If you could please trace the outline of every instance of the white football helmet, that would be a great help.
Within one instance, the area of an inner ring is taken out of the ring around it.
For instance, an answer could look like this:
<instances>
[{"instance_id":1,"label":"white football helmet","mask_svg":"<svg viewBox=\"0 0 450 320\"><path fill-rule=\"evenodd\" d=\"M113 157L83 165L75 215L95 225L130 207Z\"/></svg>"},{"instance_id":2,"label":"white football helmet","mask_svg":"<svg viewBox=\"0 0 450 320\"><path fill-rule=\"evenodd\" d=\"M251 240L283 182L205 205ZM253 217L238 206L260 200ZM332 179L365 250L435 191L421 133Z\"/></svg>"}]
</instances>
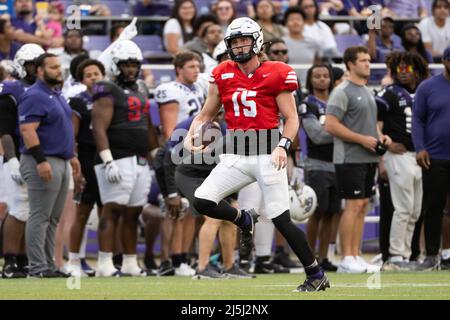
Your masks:
<instances>
[{"instance_id":1,"label":"white football helmet","mask_svg":"<svg viewBox=\"0 0 450 320\"><path fill-rule=\"evenodd\" d=\"M14 58L14 62L16 65L18 75L21 79L25 77L26 75L26 71L24 67L25 63L28 62L35 60L36 58L45 53L44 49L40 46L36 44L28 43L30 44L24 44L16 53Z\"/></svg>"},{"instance_id":2,"label":"white football helmet","mask_svg":"<svg viewBox=\"0 0 450 320\"><path fill-rule=\"evenodd\" d=\"M224 41L221 41L215 48L212 56L215 60L219 61L220 57L223 55L228 53L226 45Z\"/></svg>"},{"instance_id":3,"label":"white football helmet","mask_svg":"<svg viewBox=\"0 0 450 320\"><path fill-rule=\"evenodd\" d=\"M143 58L142 52L138 46L133 41L129 40L124 40L118 42L111 51L112 64L111 68L114 75L117 76L120 74L120 70L118 66L119 62L123 61L134 60L142 62Z\"/></svg>"},{"instance_id":4,"label":"white football helmet","mask_svg":"<svg viewBox=\"0 0 450 320\"><path fill-rule=\"evenodd\" d=\"M247 17L241 17L243 18L238 18L232 21L228 27L224 39L230 57L233 61L240 62L245 62L249 60L252 56L260 53L262 49L263 43L263 33L261 28L258 23L251 19ZM253 44L251 49L249 53L245 53L237 55L234 55L231 49L231 40L235 38L239 38L242 37L249 37L253 39Z\"/></svg>"},{"instance_id":5,"label":"white football helmet","mask_svg":"<svg viewBox=\"0 0 450 320\"><path fill-rule=\"evenodd\" d=\"M315 191L310 187L304 184L301 188L296 191L291 187L289 186L290 211L291 219L296 222L300 222L310 217L315 211L317 207L317 197Z\"/></svg>"}]
</instances>

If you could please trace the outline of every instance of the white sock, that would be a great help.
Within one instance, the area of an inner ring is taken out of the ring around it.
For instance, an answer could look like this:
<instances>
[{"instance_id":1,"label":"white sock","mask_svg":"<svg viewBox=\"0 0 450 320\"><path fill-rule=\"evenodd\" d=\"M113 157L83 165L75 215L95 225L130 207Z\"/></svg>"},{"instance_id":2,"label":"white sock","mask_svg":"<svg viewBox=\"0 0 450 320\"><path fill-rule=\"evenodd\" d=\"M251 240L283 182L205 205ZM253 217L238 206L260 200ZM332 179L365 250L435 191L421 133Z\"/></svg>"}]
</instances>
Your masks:
<instances>
[{"instance_id":1,"label":"white sock","mask_svg":"<svg viewBox=\"0 0 450 320\"><path fill-rule=\"evenodd\" d=\"M255 225L255 236L254 240L255 248L255 252L256 256L270 256L272 251L272 246L274 234L275 227L272 221L260 216L257 223Z\"/></svg>"},{"instance_id":2,"label":"white sock","mask_svg":"<svg viewBox=\"0 0 450 320\"><path fill-rule=\"evenodd\" d=\"M111 262L111 266L112 264L112 252L105 252L99 251L98 258L98 262L99 264L103 264Z\"/></svg>"},{"instance_id":3,"label":"white sock","mask_svg":"<svg viewBox=\"0 0 450 320\"><path fill-rule=\"evenodd\" d=\"M448 249L444 249L441 251L441 255L443 260L446 260L450 258L450 248Z\"/></svg>"},{"instance_id":4,"label":"white sock","mask_svg":"<svg viewBox=\"0 0 450 320\"><path fill-rule=\"evenodd\" d=\"M123 254L123 265L137 265L137 254Z\"/></svg>"},{"instance_id":5,"label":"white sock","mask_svg":"<svg viewBox=\"0 0 450 320\"><path fill-rule=\"evenodd\" d=\"M69 252L68 258L69 256L69 262L75 262L75 261L79 262L80 259L79 254L80 253L73 252Z\"/></svg>"}]
</instances>

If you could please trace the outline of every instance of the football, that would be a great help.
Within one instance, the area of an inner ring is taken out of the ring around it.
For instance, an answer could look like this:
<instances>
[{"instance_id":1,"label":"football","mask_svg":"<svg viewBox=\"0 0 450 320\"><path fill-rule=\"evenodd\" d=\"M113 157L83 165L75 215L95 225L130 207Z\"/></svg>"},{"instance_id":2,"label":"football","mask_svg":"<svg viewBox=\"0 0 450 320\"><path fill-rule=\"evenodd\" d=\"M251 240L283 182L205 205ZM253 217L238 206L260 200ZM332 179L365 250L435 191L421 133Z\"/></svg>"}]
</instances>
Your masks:
<instances>
[{"instance_id":1,"label":"football","mask_svg":"<svg viewBox=\"0 0 450 320\"><path fill-rule=\"evenodd\" d=\"M205 148L217 140L222 136L220 125L216 122L212 121L205 121L200 127L197 131L197 133L200 133L198 137L194 139L194 146L198 147L199 146L204 145Z\"/></svg>"}]
</instances>

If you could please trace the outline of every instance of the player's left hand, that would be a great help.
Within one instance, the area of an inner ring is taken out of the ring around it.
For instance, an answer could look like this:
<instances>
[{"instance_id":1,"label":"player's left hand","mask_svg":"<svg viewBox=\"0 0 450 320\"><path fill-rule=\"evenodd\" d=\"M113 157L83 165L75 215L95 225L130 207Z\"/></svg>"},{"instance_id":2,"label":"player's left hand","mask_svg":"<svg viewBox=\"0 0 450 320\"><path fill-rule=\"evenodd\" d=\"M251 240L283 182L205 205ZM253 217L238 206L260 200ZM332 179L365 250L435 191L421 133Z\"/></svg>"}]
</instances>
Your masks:
<instances>
[{"instance_id":1,"label":"player's left hand","mask_svg":"<svg viewBox=\"0 0 450 320\"><path fill-rule=\"evenodd\" d=\"M286 168L287 164L287 154L285 149L281 147L277 147L272 151L271 158L271 162L274 167L278 170Z\"/></svg>"},{"instance_id":2,"label":"player's left hand","mask_svg":"<svg viewBox=\"0 0 450 320\"><path fill-rule=\"evenodd\" d=\"M392 143L392 139L387 135L382 135L380 136L380 140L384 145L388 146Z\"/></svg>"}]
</instances>

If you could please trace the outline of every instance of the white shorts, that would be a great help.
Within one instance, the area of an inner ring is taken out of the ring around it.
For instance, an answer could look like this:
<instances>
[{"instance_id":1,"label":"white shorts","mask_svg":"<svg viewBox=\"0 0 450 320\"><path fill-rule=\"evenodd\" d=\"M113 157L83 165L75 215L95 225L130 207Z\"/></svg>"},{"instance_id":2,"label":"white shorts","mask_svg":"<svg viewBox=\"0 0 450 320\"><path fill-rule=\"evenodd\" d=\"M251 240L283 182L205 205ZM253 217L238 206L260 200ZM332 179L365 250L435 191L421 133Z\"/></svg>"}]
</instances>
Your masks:
<instances>
[{"instance_id":1,"label":"white shorts","mask_svg":"<svg viewBox=\"0 0 450 320\"><path fill-rule=\"evenodd\" d=\"M6 163L3 168L4 178L2 181L6 186L8 190L7 204L8 206L8 213L19 221L26 222L29 217L29 210L30 212L27 187L25 183L23 183L20 185L12 180L9 168L8 163Z\"/></svg>"},{"instance_id":2,"label":"white shorts","mask_svg":"<svg viewBox=\"0 0 450 320\"><path fill-rule=\"evenodd\" d=\"M147 196L150 190L151 178L150 171L148 165L138 165L136 156L124 158L115 161L119 169L122 178L121 182L117 184L109 183L105 175L104 164L99 164L94 167L98 183L101 200L103 204L112 203L116 203L120 205L124 205L130 207L136 207L145 205L147 202Z\"/></svg>"},{"instance_id":3,"label":"white shorts","mask_svg":"<svg viewBox=\"0 0 450 320\"><path fill-rule=\"evenodd\" d=\"M0 203L4 203L7 204L8 200L8 194L9 196L8 188L6 180L5 168L5 164L0 164Z\"/></svg>"},{"instance_id":4,"label":"white shorts","mask_svg":"<svg viewBox=\"0 0 450 320\"><path fill-rule=\"evenodd\" d=\"M276 170L271 163L271 155L242 156L231 154L224 154L220 156L220 161L203 183L195 192L195 197L209 200L217 203L229 195L256 181L261 189L263 197L265 212L259 212L268 219L273 219L289 209L289 202L288 183L286 169Z\"/></svg>"}]
</instances>

